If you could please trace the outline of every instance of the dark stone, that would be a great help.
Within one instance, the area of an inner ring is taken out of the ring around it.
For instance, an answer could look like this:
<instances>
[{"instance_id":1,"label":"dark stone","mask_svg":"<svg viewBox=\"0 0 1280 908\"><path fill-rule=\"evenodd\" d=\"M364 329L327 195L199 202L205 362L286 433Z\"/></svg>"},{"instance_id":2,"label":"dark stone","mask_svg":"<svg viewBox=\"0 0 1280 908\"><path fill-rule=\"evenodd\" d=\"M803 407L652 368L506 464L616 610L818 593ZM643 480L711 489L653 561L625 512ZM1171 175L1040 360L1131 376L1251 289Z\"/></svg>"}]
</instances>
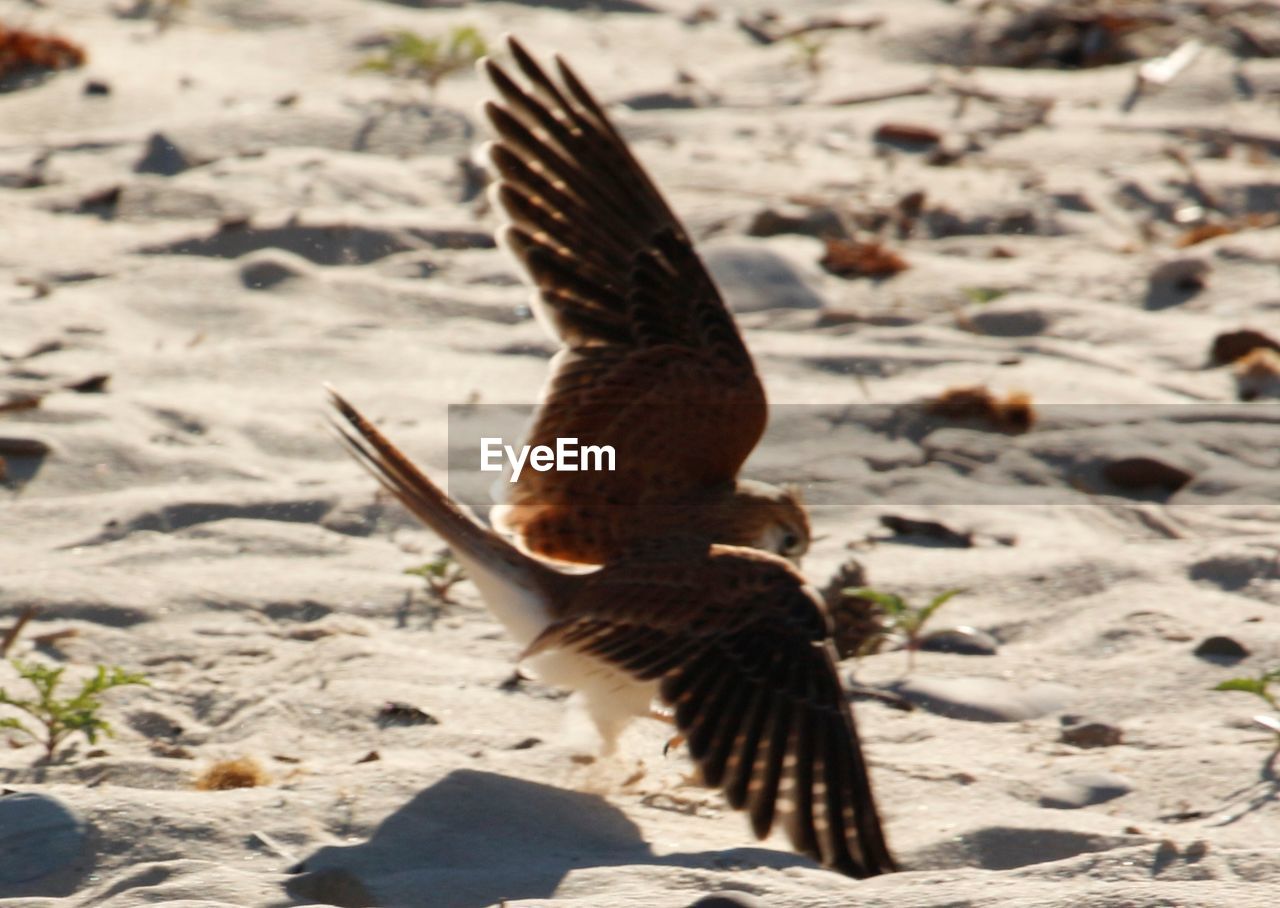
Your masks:
<instances>
[{"instance_id":1,"label":"dark stone","mask_svg":"<svg viewBox=\"0 0 1280 908\"><path fill-rule=\"evenodd\" d=\"M149 139L143 157L133 166L136 173L152 173L164 176L173 176L195 165L177 146L161 133L153 133Z\"/></svg>"},{"instance_id":2,"label":"dark stone","mask_svg":"<svg viewBox=\"0 0 1280 908\"><path fill-rule=\"evenodd\" d=\"M1249 655L1248 649L1234 639L1224 636L1212 636L1202 641L1194 651L1194 655L1202 659L1217 662L1234 663L1242 660Z\"/></svg>"},{"instance_id":3,"label":"dark stone","mask_svg":"<svg viewBox=\"0 0 1280 908\"><path fill-rule=\"evenodd\" d=\"M751 895L740 892L720 893L706 896L691 904L688 908L767 908L767 903Z\"/></svg>"},{"instance_id":4,"label":"dark stone","mask_svg":"<svg viewBox=\"0 0 1280 908\"><path fill-rule=\"evenodd\" d=\"M110 84L104 81L95 79L91 79L86 82L83 90L85 95L92 96L105 96L110 94L112 90Z\"/></svg>"},{"instance_id":5,"label":"dark stone","mask_svg":"<svg viewBox=\"0 0 1280 908\"><path fill-rule=\"evenodd\" d=\"M959 626L936 630L925 635L919 648L925 651L965 655L994 656L998 651L998 642L995 637L984 631L968 626Z\"/></svg>"},{"instance_id":6,"label":"dark stone","mask_svg":"<svg viewBox=\"0 0 1280 908\"><path fill-rule=\"evenodd\" d=\"M1041 796L1039 800L1039 806L1058 809L1077 809L1103 803L1125 795L1134 790L1128 778L1110 773L1077 773L1065 777L1052 789Z\"/></svg>"},{"instance_id":7,"label":"dark stone","mask_svg":"<svg viewBox=\"0 0 1280 908\"><path fill-rule=\"evenodd\" d=\"M1230 364L1244 357L1256 349L1269 349L1280 352L1280 343L1263 333L1252 329L1243 329L1221 333L1214 339L1210 354L1211 362L1216 365Z\"/></svg>"},{"instance_id":8,"label":"dark stone","mask_svg":"<svg viewBox=\"0 0 1280 908\"><path fill-rule=\"evenodd\" d=\"M1114 746L1122 743L1123 733L1120 728L1103 722L1081 720L1079 717L1067 717L1062 718L1063 726L1060 736L1060 742L1081 748L1090 748Z\"/></svg>"},{"instance_id":9,"label":"dark stone","mask_svg":"<svg viewBox=\"0 0 1280 908\"><path fill-rule=\"evenodd\" d=\"M241 281L246 288L256 290L270 289L286 281L302 276L307 273L307 262L280 250L264 250L258 253L253 253L240 267Z\"/></svg>"},{"instance_id":10,"label":"dark stone","mask_svg":"<svg viewBox=\"0 0 1280 908\"><path fill-rule=\"evenodd\" d=\"M1106 480L1117 486L1127 489L1155 488L1171 494L1179 490L1194 478L1193 474L1184 469L1150 457L1140 456L1117 459L1107 464L1103 469L1103 474Z\"/></svg>"},{"instance_id":11,"label":"dark stone","mask_svg":"<svg viewBox=\"0 0 1280 908\"><path fill-rule=\"evenodd\" d=\"M1183 257L1164 262L1153 269L1149 277L1145 306L1149 310L1157 310L1184 303L1204 289L1211 266L1201 258Z\"/></svg>"}]
</instances>

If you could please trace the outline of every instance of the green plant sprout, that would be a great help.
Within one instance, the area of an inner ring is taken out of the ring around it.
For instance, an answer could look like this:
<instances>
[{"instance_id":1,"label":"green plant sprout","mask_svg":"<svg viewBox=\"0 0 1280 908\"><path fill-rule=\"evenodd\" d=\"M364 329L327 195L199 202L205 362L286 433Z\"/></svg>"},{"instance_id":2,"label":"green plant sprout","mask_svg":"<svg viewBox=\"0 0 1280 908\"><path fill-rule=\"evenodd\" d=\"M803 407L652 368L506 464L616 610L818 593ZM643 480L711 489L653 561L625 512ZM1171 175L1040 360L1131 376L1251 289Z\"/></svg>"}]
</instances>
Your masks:
<instances>
[{"instance_id":1,"label":"green plant sprout","mask_svg":"<svg viewBox=\"0 0 1280 908\"><path fill-rule=\"evenodd\" d=\"M827 46L827 39L816 37L806 34L793 35L788 39L792 46L794 51L796 63L810 75L815 78L821 74L825 65L822 56Z\"/></svg>"},{"instance_id":2,"label":"green plant sprout","mask_svg":"<svg viewBox=\"0 0 1280 908\"><path fill-rule=\"evenodd\" d=\"M446 37L427 38L408 30L398 30L391 35L389 44L381 53L362 62L356 69L383 73L394 76L424 80L432 97L441 81L451 75L471 68L488 50L485 40L475 27L461 26L451 30Z\"/></svg>"},{"instance_id":3,"label":"green plant sprout","mask_svg":"<svg viewBox=\"0 0 1280 908\"><path fill-rule=\"evenodd\" d=\"M1280 668L1264 672L1255 678L1234 678L1219 683L1212 689L1216 691L1238 691L1254 694L1266 702L1270 708L1280 714L1280 698L1269 690L1270 682L1280 683ZM1280 753L1280 715L1260 715L1253 717L1254 722L1274 734L1277 753Z\"/></svg>"},{"instance_id":4,"label":"green plant sprout","mask_svg":"<svg viewBox=\"0 0 1280 908\"><path fill-rule=\"evenodd\" d=\"M404 573L422 577L433 596L441 603L451 603L449 596L451 588L466 577L465 569L453 559L451 553L446 552L439 557L418 567L406 569Z\"/></svg>"},{"instance_id":5,"label":"green plant sprout","mask_svg":"<svg viewBox=\"0 0 1280 908\"><path fill-rule=\"evenodd\" d=\"M866 599L879 607L883 614L880 630L866 639L859 648L858 655L865 655L876 651L886 639L895 638L900 641L907 653L907 671L914 669L915 653L919 650L924 638L924 627L935 613L953 597L967 591L962 588L949 589L936 596L927 604L921 607L912 606L900 595L867 588L850 588L842 591L844 595Z\"/></svg>"},{"instance_id":6,"label":"green plant sprout","mask_svg":"<svg viewBox=\"0 0 1280 908\"><path fill-rule=\"evenodd\" d=\"M21 733L45 747L45 761L51 760L67 737L77 732L83 733L91 744L96 743L99 732L109 736L113 734L111 726L97 714L102 705L98 695L114 687L149 684L143 676L126 672L121 668L98 665L94 675L82 682L79 694L65 698L58 697L57 692L65 667L51 668L35 663L12 659L11 663L21 679L29 683L35 690L35 699L23 699L11 696L4 688L0 688L0 704L22 711L43 726L43 733L33 731L16 718L0 718L0 728Z\"/></svg>"},{"instance_id":7,"label":"green plant sprout","mask_svg":"<svg viewBox=\"0 0 1280 908\"><path fill-rule=\"evenodd\" d=\"M981 305L997 300L1010 292L1006 289L978 286L960 288L970 303Z\"/></svg>"}]
</instances>

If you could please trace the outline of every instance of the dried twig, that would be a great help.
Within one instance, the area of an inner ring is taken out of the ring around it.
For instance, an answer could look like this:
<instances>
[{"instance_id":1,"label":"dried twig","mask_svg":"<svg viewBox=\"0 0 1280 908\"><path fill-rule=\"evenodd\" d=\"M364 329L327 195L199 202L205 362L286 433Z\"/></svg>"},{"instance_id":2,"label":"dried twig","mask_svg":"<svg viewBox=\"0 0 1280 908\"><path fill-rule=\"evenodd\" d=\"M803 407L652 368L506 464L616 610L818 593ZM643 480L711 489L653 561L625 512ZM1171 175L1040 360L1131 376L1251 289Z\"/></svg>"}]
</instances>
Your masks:
<instances>
[{"instance_id":1,"label":"dried twig","mask_svg":"<svg viewBox=\"0 0 1280 908\"><path fill-rule=\"evenodd\" d=\"M39 611L38 605L27 605L17 617L14 624L6 631L0 642L0 658L5 658L24 627Z\"/></svg>"},{"instance_id":2,"label":"dried twig","mask_svg":"<svg viewBox=\"0 0 1280 908\"><path fill-rule=\"evenodd\" d=\"M878 91L847 95L825 102L826 106L851 106L915 96L931 94L935 87L933 82L925 82L912 85Z\"/></svg>"}]
</instances>

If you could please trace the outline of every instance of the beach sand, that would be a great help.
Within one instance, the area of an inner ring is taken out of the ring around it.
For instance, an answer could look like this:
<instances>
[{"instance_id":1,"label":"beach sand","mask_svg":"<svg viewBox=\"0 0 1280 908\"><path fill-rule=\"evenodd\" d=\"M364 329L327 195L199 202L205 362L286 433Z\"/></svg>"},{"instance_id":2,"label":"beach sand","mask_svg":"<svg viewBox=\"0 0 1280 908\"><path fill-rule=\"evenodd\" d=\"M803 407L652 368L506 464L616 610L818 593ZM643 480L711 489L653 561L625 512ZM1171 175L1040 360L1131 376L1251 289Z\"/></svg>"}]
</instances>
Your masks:
<instances>
[{"instance_id":1,"label":"beach sand","mask_svg":"<svg viewBox=\"0 0 1280 908\"><path fill-rule=\"evenodd\" d=\"M781 20L759 20L764 3L659 2L651 12L528 3L422 4L348 0L192 0L165 30L94 0L35 4L2 0L0 22L78 42L87 63L0 96L0 402L39 396L39 406L0 412L0 630L36 606L8 655L64 667L71 688L102 662L149 679L102 695L114 733L43 764L35 744L0 751L0 905L685 906L716 892L775 906L1263 906L1280 884L1280 789L1261 700L1211 687L1280 666L1280 417L1275 379L1211 359L1215 337L1246 328L1280 339L1280 57L1241 57L1239 29L1280 48L1274 28L1245 3L1225 22L1184 13L1124 40L1151 57L1199 35L1204 48L1178 76L1129 103L1140 61L1074 69L995 67L1018 41L991 42L999 15L934 0L788 4ZM972 626L996 638L995 656L885 650L840 666L863 684L902 690L923 708L854 703L887 832L904 872L856 882L791 854L781 834L759 844L719 795L689 784L687 756L662 752L670 727L638 722L615 759L583 761L596 745L561 692L512 677L516 652L466 580L441 604L408 569L435 559L440 546L348 459L325 425L322 382L334 384L438 479L452 463L449 405L534 404L554 347L528 313L528 289L491 234L497 223L473 169L489 88L468 69L435 87L355 69L394 28L436 37L472 25L494 45L509 31L542 57L561 51L609 108L720 278L775 407L771 433L745 473L803 487L819 537L803 568L817 587L855 557L873 586L916 602L962 587L929 627ZM920 429L920 401L968 386L1029 395L1037 420L1025 433L966 419ZM842 277L823 269L824 235L842 230L885 245L910 267L888 278ZM220 761L243 758L260 768L255 787L201 791L195 781ZM761 43L737 19L779 32L819 15L880 22ZM938 521L969 539L969 546L885 530L884 515ZM1115 728L1094 748L1062 740L1075 717ZM1195 655L1215 635L1243 645L1245 657ZM0 688L23 694L14 665L0 663Z\"/></svg>"}]
</instances>

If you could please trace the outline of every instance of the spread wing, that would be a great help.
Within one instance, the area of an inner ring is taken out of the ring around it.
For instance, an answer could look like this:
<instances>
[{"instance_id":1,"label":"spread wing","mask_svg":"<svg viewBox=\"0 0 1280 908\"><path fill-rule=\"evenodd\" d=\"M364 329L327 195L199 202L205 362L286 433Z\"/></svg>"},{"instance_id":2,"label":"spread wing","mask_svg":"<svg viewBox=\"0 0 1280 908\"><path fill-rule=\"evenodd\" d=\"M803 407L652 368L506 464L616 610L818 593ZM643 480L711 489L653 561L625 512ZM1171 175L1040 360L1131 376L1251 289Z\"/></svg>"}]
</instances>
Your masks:
<instances>
[{"instance_id":1,"label":"spread wing","mask_svg":"<svg viewBox=\"0 0 1280 908\"><path fill-rule=\"evenodd\" d=\"M755 834L762 839L780 819L795 849L851 876L863 877L896 870L883 835L854 720L837 677L824 609L799 577L779 558L747 549L715 545L703 554L648 555L621 559L597 572L568 610L571 616L550 627L530 646L530 653L564 646L594 656L641 680L660 680L660 695L674 708L675 720L707 785L722 789L732 807L748 811Z\"/></svg>"},{"instance_id":2,"label":"spread wing","mask_svg":"<svg viewBox=\"0 0 1280 908\"><path fill-rule=\"evenodd\" d=\"M524 472L510 495L505 521L532 548L563 558L565 553L542 550L530 524L570 520L574 506L673 502L695 496L698 490L731 482L763 432L766 416L764 392L732 318L684 230L600 107L561 60L556 82L513 39L509 47L528 87L522 87L492 60L485 65L502 101L485 106L497 136L490 153L497 176L496 198L510 221L502 236L538 288L534 307L566 347L557 355L528 444L555 444L556 437L575 437L583 444L614 446L615 472Z\"/></svg>"}]
</instances>

